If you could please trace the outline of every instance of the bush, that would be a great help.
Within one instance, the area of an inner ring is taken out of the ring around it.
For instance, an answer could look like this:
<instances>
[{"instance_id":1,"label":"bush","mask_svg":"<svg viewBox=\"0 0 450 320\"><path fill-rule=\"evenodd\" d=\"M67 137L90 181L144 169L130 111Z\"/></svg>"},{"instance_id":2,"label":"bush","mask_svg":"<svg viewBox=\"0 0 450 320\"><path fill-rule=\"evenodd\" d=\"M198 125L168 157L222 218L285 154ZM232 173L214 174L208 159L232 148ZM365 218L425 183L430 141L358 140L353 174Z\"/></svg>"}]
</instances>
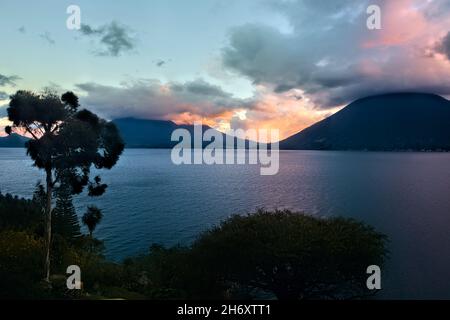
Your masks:
<instances>
[{"instance_id":1,"label":"bush","mask_svg":"<svg viewBox=\"0 0 450 320\"><path fill-rule=\"evenodd\" d=\"M369 265L383 266L387 255L386 245L387 238L369 226L355 220L342 218L318 218L288 211L269 211L259 210L255 214L231 217L218 226L201 234L191 246L166 248L154 244L147 255L125 260L123 264L108 262L102 255L102 243L94 238L82 236L70 242L60 235L55 234L52 244L52 269L54 284L53 290L44 290L40 283L44 273L44 240L30 231L0 230L0 298L86 298L88 293L90 298L120 298L139 299L144 297L155 299L240 299L275 297L279 299L343 299L369 296L366 286L367 275L366 270ZM69 294L65 287L66 267L73 264L81 267L83 290L76 296ZM8 198L7 203L15 203L14 198Z\"/></svg>"},{"instance_id":2,"label":"bush","mask_svg":"<svg viewBox=\"0 0 450 320\"><path fill-rule=\"evenodd\" d=\"M9 194L4 195L0 193L0 230L14 230L23 231L25 230L39 234L43 234L43 215L40 206L32 200L23 199Z\"/></svg>"},{"instance_id":3,"label":"bush","mask_svg":"<svg viewBox=\"0 0 450 320\"><path fill-rule=\"evenodd\" d=\"M189 276L192 269L188 267L190 260L188 248L179 247L175 247L168 249L158 245L154 245L150 248L150 252L147 256L124 260L124 283L127 289L141 293L152 299L162 300L173 299L186 299L190 298L188 294L194 291L189 287L195 283Z\"/></svg>"},{"instance_id":4,"label":"bush","mask_svg":"<svg viewBox=\"0 0 450 320\"><path fill-rule=\"evenodd\" d=\"M126 282L131 290L141 292L152 298L159 299L219 299L223 298L240 299L275 297L279 299L343 299L365 297L371 294L366 287L367 267L374 264L381 267L386 259L386 237L365 224L351 219L339 218L323 219L288 211L279 211L271 212L260 210L254 214L246 216L233 216L217 227L205 232L188 248L176 247L168 249L157 246L153 246L149 255L135 259L129 259L124 265Z\"/></svg>"},{"instance_id":5,"label":"bush","mask_svg":"<svg viewBox=\"0 0 450 320\"><path fill-rule=\"evenodd\" d=\"M6 298L17 297L29 297L33 295L32 290L43 276L44 256L44 246L43 241L25 232L9 231L4 231L0 233L0 297Z\"/></svg>"},{"instance_id":6,"label":"bush","mask_svg":"<svg viewBox=\"0 0 450 320\"><path fill-rule=\"evenodd\" d=\"M192 256L198 269L204 276L198 280L208 279L207 274L212 274L211 278L221 282L224 287L230 288L234 286L273 293L278 299L344 299L364 296L369 294L366 284L367 277L366 270L369 265L383 266L386 256L386 236L376 232L373 228L355 220L342 218L333 218L323 219L288 211L279 211L271 212L260 210L256 214L245 216L233 216L219 226L205 233L192 246Z\"/></svg>"}]
</instances>

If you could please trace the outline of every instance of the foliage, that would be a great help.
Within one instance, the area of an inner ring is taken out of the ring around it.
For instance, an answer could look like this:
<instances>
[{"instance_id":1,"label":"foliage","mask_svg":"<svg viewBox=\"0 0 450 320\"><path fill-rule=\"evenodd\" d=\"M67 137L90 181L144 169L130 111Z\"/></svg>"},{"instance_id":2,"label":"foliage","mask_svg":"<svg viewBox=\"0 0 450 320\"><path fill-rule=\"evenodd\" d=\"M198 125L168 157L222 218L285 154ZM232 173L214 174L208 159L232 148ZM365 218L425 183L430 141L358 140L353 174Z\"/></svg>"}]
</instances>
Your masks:
<instances>
[{"instance_id":1,"label":"foliage","mask_svg":"<svg viewBox=\"0 0 450 320\"><path fill-rule=\"evenodd\" d=\"M78 97L70 91L59 97L55 92L45 91L41 94L20 90L12 95L7 111L9 120L14 124L5 128L7 135L15 132L26 133L33 137L26 143L27 153L34 162L35 166L45 171L46 175L45 193L46 197L44 209L46 219L45 224L46 236L45 281L50 282L50 253L52 233L52 199L54 186L59 183L67 186L66 192L73 194L80 194L86 186L90 196L99 196L105 192L107 185L102 183L98 175L91 181L90 174L92 165L98 169L110 169L115 165L124 149L124 144L119 132L113 123L104 120L88 110L79 110ZM76 233L73 229L62 232Z\"/></svg>"},{"instance_id":2,"label":"foliage","mask_svg":"<svg viewBox=\"0 0 450 320\"><path fill-rule=\"evenodd\" d=\"M67 92L60 98L53 92L47 91L40 94L28 91L19 90L12 97L7 111L9 119L14 125L6 129L9 134L14 131L25 132L34 137L27 143L27 151L37 168L56 171L53 183L59 182L64 177L72 186L73 193L80 193L86 185L93 194L100 195L105 189L105 185L101 184L98 175L93 181L89 181L90 168L93 164L97 169L111 169L118 160L124 148L124 144L117 129L113 123L105 121L86 109L78 110L78 99L72 92Z\"/></svg>"},{"instance_id":3,"label":"foliage","mask_svg":"<svg viewBox=\"0 0 450 320\"><path fill-rule=\"evenodd\" d=\"M153 245L150 249L149 254L135 258L126 259L123 264L124 268L124 283L129 290L139 292L153 299L188 299L192 298L193 291L192 286L199 282L199 278L195 279L190 276L193 269L192 267L188 248L178 246L167 249L158 245Z\"/></svg>"},{"instance_id":4,"label":"foliage","mask_svg":"<svg viewBox=\"0 0 450 320\"><path fill-rule=\"evenodd\" d=\"M213 273L216 279L221 279L225 283L235 283L239 285L271 292L280 299L343 299L363 296L369 293L366 287L366 268L373 264L382 266L386 257L386 236L376 232L373 228L355 220L343 218L333 218L323 219L288 211L279 211L271 212L260 210L256 214L245 216L233 216L219 226L203 234L194 244L192 249L194 258L203 273Z\"/></svg>"},{"instance_id":5,"label":"foliage","mask_svg":"<svg viewBox=\"0 0 450 320\"><path fill-rule=\"evenodd\" d=\"M43 189L38 187L33 200L26 200L8 195L0 197L0 216L2 224L0 231L0 298L89 298L119 298L140 299L145 297L152 299L241 299L275 297L279 299L335 299L364 298L369 294L365 286L367 276L366 267L373 264L382 267L386 257L386 237L365 224L351 219L339 218L318 218L288 211L269 212L262 210L248 216L232 216L218 226L203 233L188 247L176 246L168 249L154 244L147 255L127 259L121 264L108 261L102 255L103 247L102 242L90 236L81 235L72 241L59 233L53 236L51 260L53 273L53 290L44 289L40 280L44 270L43 260L45 248L45 241L43 235L36 226L42 221L42 211L38 208ZM64 288L65 271L68 265L79 265L82 271L83 290L75 295Z\"/></svg>"},{"instance_id":6,"label":"foliage","mask_svg":"<svg viewBox=\"0 0 450 320\"><path fill-rule=\"evenodd\" d=\"M38 205L37 205L31 200L21 199L16 196L13 196L9 194L4 195L0 192L0 230L18 230L22 231L27 230L31 232L42 233L43 227L43 215Z\"/></svg>"},{"instance_id":7,"label":"foliage","mask_svg":"<svg viewBox=\"0 0 450 320\"><path fill-rule=\"evenodd\" d=\"M16 231L9 230L0 232L0 297L9 298L18 296L23 297L27 297L34 283L37 283L42 276L43 272L44 243L41 239L22 231Z\"/></svg>"},{"instance_id":8,"label":"foliage","mask_svg":"<svg viewBox=\"0 0 450 320\"><path fill-rule=\"evenodd\" d=\"M339 218L323 219L288 211L279 211L271 212L260 210L254 214L246 216L233 216L219 226L204 233L188 248L175 247L168 249L157 246L153 246L149 255L135 259L128 260L123 266L129 282L137 286L129 288L152 297L204 299L235 298L258 298L272 296L282 299L339 299L362 298L371 294L366 287L367 276L366 271L368 266L374 264L382 266L386 258L386 237L369 226L351 219ZM149 279L143 284L137 285L144 274Z\"/></svg>"},{"instance_id":9,"label":"foliage","mask_svg":"<svg viewBox=\"0 0 450 320\"><path fill-rule=\"evenodd\" d=\"M88 228L91 237L97 226L99 224L103 217L103 215L100 209L94 206L89 206L86 212L82 217L82 221L84 225Z\"/></svg>"},{"instance_id":10,"label":"foliage","mask_svg":"<svg viewBox=\"0 0 450 320\"><path fill-rule=\"evenodd\" d=\"M54 218L53 221L53 228L54 233L59 235L65 238L68 242L73 242L81 236L80 227L77 214L75 208L73 204L73 199L70 185L61 183L59 187L55 189L56 205L53 211Z\"/></svg>"}]
</instances>

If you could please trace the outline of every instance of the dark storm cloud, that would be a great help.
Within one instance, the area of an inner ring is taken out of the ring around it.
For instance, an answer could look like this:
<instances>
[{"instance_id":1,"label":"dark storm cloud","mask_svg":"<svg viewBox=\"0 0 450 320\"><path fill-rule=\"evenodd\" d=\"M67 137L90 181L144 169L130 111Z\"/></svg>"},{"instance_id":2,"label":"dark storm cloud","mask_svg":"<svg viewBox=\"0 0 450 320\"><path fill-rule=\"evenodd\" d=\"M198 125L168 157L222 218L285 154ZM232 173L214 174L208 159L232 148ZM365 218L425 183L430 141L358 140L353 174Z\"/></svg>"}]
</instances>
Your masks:
<instances>
[{"instance_id":1,"label":"dark storm cloud","mask_svg":"<svg viewBox=\"0 0 450 320\"><path fill-rule=\"evenodd\" d=\"M286 92L296 87L295 85L283 84L279 84L274 88L274 92L277 93L281 93Z\"/></svg>"},{"instance_id":2,"label":"dark storm cloud","mask_svg":"<svg viewBox=\"0 0 450 320\"><path fill-rule=\"evenodd\" d=\"M323 88L337 88L346 86L350 86L362 80L363 76L356 67L352 65L347 67L339 68L333 68L331 73L330 69L324 68L318 68L312 75L312 81L320 87Z\"/></svg>"},{"instance_id":3,"label":"dark storm cloud","mask_svg":"<svg viewBox=\"0 0 450 320\"><path fill-rule=\"evenodd\" d=\"M83 35L94 38L98 40L98 44L102 47L97 53L98 55L111 56L117 57L124 52L130 51L135 48L135 39L131 35L131 31L127 26L119 24L119 23L114 21L110 23L94 29L91 25L83 24L81 26L80 31Z\"/></svg>"},{"instance_id":4,"label":"dark storm cloud","mask_svg":"<svg viewBox=\"0 0 450 320\"><path fill-rule=\"evenodd\" d=\"M298 48L291 45L291 41L296 41L290 36L281 34L278 30L268 26L260 25L248 24L240 27L232 29L230 35L230 45L223 50L223 60L225 67L236 71L249 77L255 83L272 82L279 83L285 80L294 80L295 85L300 81L299 74L296 69L300 67L308 68L308 65L298 63L294 65L292 59L283 59L287 56L298 57Z\"/></svg>"},{"instance_id":5,"label":"dark storm cloud","mask_svg":"<svg viewBox=\"0 0 450 320\"><path fill-rule=\"evenodd\" d=\"M5 76L7 75L0 74L0 86L12 86L12 87L16 86L16 81L22 79L19 77L14 75L12 76Z\"/></svg>"},{"instance_id":6,"label":"dark storm cloud","mask_svg":"<svg viewBox=\"0 0 450 320\"><path fill-rule=\"evenodd\" d=\"M169 115L184 113L190 113L202 116L207 116L219 114L235 108L246 107L251 107L252 101L243 100L234 97L217 86L208 83L201 79L182 83L163 83L158 80L150 79L152 80L143 80L127 83L120 87L109 86L93 83L88 83L78 84L76 87L84 93L82 100L83 104L109 118L132 117L137 117L155 119L167 119Z\"/></svg>"},{"instance_id":7,"label":"dark storm cloud","mask_svg":"<svg viewBox=\"0 0 450 320\"><path fill-rule=\"evenodd\" d=\"M246 76L256 84L264 84L273 86L275 93L282 93L298 87L309 93L314 93L322 89L349 86L361 79L361 74L345 53L338 47L333 51L335 60L329 65L321 66L317 64L320 60L330 55L331 53L313 42L308 36L299 36L295 34L284 34L273 28L261 25L247 25L234 29L230 34L230 45L224 49L222 55L224 66L230 70ZM328 48L334 47L328 34L321 37L330 44ZM325 106L334 106L336 102L330 99Z\"/></svg>"},{"instance_id":8,"label":"dark storm cloud","mask_svg":"<svg viewBox=\"0 0 450 320\"><path fill-rule=\"evenodd\" d=\"M368 4L380 4L384 15L395 13L383 11L384 5L391 2L380 0L369 1L363 0L343 0L327 1L305 0L270 1L272 8L285 16L291 27L291 31L283 31L266 25L256 24L246 24L230 30L228 44L222 51L222 63L227 70L246 77L256 84L260 84L270 88L276 93L282 93L294 89L300 89L320 108L328 108L341 105L364 96L388 92L418 90L427 90L434 93L443 94L450 91L450 79L441 73L437 76L430 73L425 76L421 75L421 67L414 56L414 49L394 45L387 49L364 47L369 39L376 39L377 34L366 28L367 10ZM450 56L450 34L440 44L440 51ZM443 2L437 1L433 4L442 7ZM385 34L398 32L390 28ZM415 76L410 75L414 66Z\"/></svg>"},{"instance_id":9,"label":"dark storm cloud","mask_svg":"<svg viewBox=\"0 0 450 320\"><path fill-rule=\"evenodd\" d=\"M439 52L445 54L450 61L450 32L447 33L447 34L442 40L437 49L438 49Z\"/></svg>"},{"instance_id":10,"label":"dark storm cloud","mask_svg":"<svg viewBox=\"0 0 450 320\"><path fill-rule=\"evenodd\" d=\"M231 98L232 95L222 90L222 88L218 86L212 85L203 80L200 79L185 83L182 87L187 92L194 95L214 97L227 98Z\"/></svg>"}]
</instances>

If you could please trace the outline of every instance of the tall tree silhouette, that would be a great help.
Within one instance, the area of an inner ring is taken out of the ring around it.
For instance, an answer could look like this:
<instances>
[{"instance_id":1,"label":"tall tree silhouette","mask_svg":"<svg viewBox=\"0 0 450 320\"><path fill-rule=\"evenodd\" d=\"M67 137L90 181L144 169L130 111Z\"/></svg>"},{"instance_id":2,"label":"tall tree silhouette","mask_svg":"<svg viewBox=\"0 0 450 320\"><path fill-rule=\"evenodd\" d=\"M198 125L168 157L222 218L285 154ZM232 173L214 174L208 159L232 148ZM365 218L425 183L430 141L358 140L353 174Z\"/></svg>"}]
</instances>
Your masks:
<instances>
[{"instance_id":1,"label":"tall tree silhouette","mask_svg":"<svg viewBox=\"0 0 450 320\"><path fill-rule=\"evenodd\" d=\"M85 109L79 110L79 104L78 97L70 91L60 97L52 91L46 91L40 94L21 90L12 95L7 111L9 119L14 124L5 128L7 135L13 132L26 133L32 138L26 143L27 153L34 162L35 166L45 171L46 177L45 191L46 195L45 207L46 223L46 238L45 280L50 283L50 253L52 233L52 197L54 188L57 183L61 183L64 176L64 182L70 184L72 194L79 194L88 186L90 196L98 196L104 193L107 186L101 183L101 178L97 176L91 181L90 172L92 166L98 169L110 169L115 165L124 149L124 143L115 125L100 118L93 113Z\"/></svg>"}]
</instances>

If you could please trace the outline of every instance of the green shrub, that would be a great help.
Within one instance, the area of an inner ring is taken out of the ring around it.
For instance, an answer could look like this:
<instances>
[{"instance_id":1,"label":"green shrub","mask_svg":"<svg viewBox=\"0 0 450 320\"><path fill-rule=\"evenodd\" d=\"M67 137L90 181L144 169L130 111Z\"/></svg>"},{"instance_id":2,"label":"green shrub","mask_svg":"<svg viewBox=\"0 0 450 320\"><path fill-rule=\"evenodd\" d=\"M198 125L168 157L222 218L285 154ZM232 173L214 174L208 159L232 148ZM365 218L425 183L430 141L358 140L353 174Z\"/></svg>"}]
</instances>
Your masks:
<instances>
[{"instance_id":1,"label":"green shrub","mask_svg":"<svg viewBox=\"0 0 450 320\"><path fill-rule=\"evenodd\" d=\"M367 267L374 264L381 267L386 260L386 237L369 226L355 220L342 218L330 218L324 219L287 211L279 211L271 212L260 210L254 214L246 216L233 216L217 227L205 232L188 248L176 247L168 249L158 246L153 246L149 255L124 262L124 278L129 289L142 293L154 299L216 299L227 298L231 299L273 297L280 299L343 299L361 297L371 294L366 287Z\"/></svg>"},{"instance_id":2,"label":"green shrub","mask_svg":"<svg viewBox=\"0 0 450 320\"><path fill-rule=\"evenodd\" d=\"M32 298L32 290L43 277L44 253L44 245L42 240L25 232L9 231L4 231L0 233L0 297L6 298L17 297L27 297Z\"/></svg>"},{"instance_id":3,"label":"green shrub","mask_svg":"<svg viewBox=\"0 0 450 320\"><path fill-rule=\"evenodd\" d=\"M210 278L229 288L234 285L273 294L280 299L343 299L364 296L370 293L366 286L367 275L366 270L369 265L383 266L386 258L386 236L377 232L371 227L355 220L343 218L320 218L288 211L279 211L271 212L260 210L255 214L244 216L233 216L218 227L204 233L192 246L192 255L193 263L203 276L199 281Z\"/></svg>"},{"instance_id":4,"label":"green shrub","mask_svg":"<svg viewBox=\"0 0 450 320\"><path fill-rule=\"evenodd\" d=\"M38 234L43 234L43 215L40 206L32 200L23 199L9 194L4 195L0 193L0 230L15 230L22 231L26 230Z\"/></svg>"}]
</instances>

